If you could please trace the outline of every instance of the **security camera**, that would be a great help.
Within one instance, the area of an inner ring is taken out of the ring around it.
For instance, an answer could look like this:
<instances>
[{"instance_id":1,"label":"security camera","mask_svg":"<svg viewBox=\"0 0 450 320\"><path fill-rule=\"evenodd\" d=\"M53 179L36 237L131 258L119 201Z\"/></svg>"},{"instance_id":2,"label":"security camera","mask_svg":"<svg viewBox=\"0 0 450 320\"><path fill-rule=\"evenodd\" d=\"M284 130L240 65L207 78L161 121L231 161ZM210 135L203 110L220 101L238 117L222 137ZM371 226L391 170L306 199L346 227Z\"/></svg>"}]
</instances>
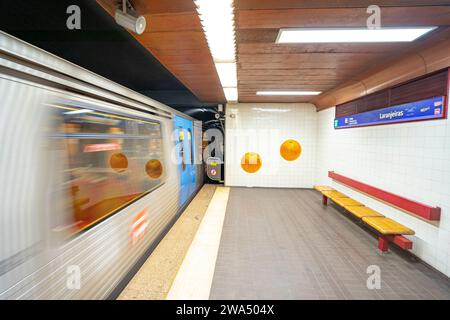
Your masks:
<instances>
[{"instance_id":1,"label":"security camera","mask_svg":"<svg viewBox=\"0 0 450 320\"><path fill-rule=\"evenodd\" d=\"M139 35L143 33L145 31L146 27L146 20L144 16L140 16L136 17L129 13L124 10L117 9L115 13L115 19L116 23L129 30Z\"/></svg>"},{"instance_id":2,"label":"security camera","mask_svg":"<svg viewBox=\"0 0 450 320\"><path fill-rule=\"evenodd\" d=\"M135 33L140 35L141 34L145 31L146 25L146 20L144 16L141 16L135 17L128 13L124 13L123 11L118 9L115 13L115 19L116 23L129 30Z\"/></svg>"}]
</instances>

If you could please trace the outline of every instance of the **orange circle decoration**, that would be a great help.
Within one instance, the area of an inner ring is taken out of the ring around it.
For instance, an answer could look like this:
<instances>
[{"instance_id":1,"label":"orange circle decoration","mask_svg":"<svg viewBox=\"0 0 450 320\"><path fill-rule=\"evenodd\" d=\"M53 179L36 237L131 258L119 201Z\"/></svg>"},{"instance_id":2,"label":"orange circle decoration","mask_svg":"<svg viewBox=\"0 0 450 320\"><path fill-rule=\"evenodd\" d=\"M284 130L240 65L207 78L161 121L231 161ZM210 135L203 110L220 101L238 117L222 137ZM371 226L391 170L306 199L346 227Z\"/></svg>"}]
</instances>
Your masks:
<instances>
[{"instance_id":1,"label":"orange circle decoration","mask_svg":"<svg viewBox=\"0 0 450 320\"><path fill-rule=\"evenodd\" d=\"M149 160L146 164L145 169L148 176L153 179L157 179L160 178L163 172L163 169L162 165L160 161L156 159L151 159L153 160Z\"/></svg>"},{"instance_id":2,"label":"orange circle decoration","mask_svg":"<svg viewBox=\"0 0 450 320\"><path fill-rule=\"evenodd\" d=\"M126 156L122 153L114 153L110 158L110 165L112 169L119 173L125 171L128 167L128 160Z\"/></svg>"},{"instance_id":3,"label":"orange circle decoration","mask_svg":"<svg viewBox=\"0 0 450 320\"><path fill-rule=\"evenodd\" d=\"M245 153L241 160L241 165L242 169L248 173L254 173L258 171L261 167L262 166L262 162L260 157L258 153L252 152L249 152Z\"/></svg>"},{"instance_id":4,"label":"orange circle decoration","mask_svg":"<svg viewBox=\"0 0 450 320\"><path fill-rule=\"evenodd\" d=\"M295 140L289 139L282 143L281 147L280 148L280 153L283 158L288 161L293 161L297 159L301 154L302 153L302 149L300 143Z\"/></svg>"}]
</instances>

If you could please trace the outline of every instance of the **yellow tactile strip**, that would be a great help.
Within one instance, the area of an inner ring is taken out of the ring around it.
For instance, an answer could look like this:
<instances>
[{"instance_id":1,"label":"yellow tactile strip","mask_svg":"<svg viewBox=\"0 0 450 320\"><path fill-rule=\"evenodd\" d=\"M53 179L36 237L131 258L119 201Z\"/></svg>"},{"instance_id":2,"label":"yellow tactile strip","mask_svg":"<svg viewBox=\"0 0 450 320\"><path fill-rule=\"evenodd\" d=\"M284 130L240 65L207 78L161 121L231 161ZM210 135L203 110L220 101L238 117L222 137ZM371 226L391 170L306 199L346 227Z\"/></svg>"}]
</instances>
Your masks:
<instances>
[{"instance_id":1,"label":"yellow tactile strip","mask_svg":"<svg viewBox=\"0 0 450 320\"><path fill-rule=\"evenodd\" d=\"M362 206L364 205L354 199L348 198L334 198L333 196L332 200L337 204L343 207L350 206Z\"/></svg>"},{"instance_id":2,"label":"yellow tactile strip","mask_svg":"<svg viewBox=\"0 0 450 320\"><path fill-rule=\"evenodd\" d=\"M170 300L205 300L209 299L215 271L216 261L220 245L223 227L230 190L230 187L218 187L215 192L202 221L180 268L166 298Z\"/></svg>"},{"instance_id":3,"label":"yellow tactile strip","mask_svg":"<svg viewBox=\"0 0 450 320\"><path fill-rule=\"evenodd\" d=\"M194 237L196 234L205 213L216 189L216 185L204 185L197 195L192 201L174 225L123 291L118 298L120 300L146 299L153 300L160 300L165 299L169 291Z\"/></svg>"},{"instance_id":4,"label":"yellow tactile strip","mask_svg":"<svg viewBox=\"0 0 450 320\"><path fill-rule=\"evenodd\" d=\"M363 206L344 206L345 209L358 218L369 217L383 217L385 216L376 211L370 208Z\"/></svg>"},{"instance_id":5,"label":"yellow tactile strip","mask_svg":"<svg viewBox=\"0 0 450 320\"><path fill-rule=\"evenodd\" d=\"M394 234L413 235L415 232L407 227L389 218L383 217L363 217L362 220L369 225L383 234L386 235Z\"/></svg>"}]
</instances>

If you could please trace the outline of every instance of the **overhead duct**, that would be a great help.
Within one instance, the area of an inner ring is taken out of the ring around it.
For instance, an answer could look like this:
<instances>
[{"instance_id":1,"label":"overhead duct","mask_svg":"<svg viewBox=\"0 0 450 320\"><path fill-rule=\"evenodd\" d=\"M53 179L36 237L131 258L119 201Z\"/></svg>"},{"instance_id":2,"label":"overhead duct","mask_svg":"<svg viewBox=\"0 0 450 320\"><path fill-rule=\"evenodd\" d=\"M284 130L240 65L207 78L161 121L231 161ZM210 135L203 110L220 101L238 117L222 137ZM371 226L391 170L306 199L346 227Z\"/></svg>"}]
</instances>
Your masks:
<instances>
[{"instance_id":1,"label":"overhead duct","mask_svg":"<svg viewBox=\"0 0 450 320\"><path fill-rule=\"evenodd\" d=\"M385 65L380 69L371 71L355 79L325 93L317 97L313 102L319 111L320 110L335 106L381 90L416 78L427 74L450 66L450 40L446 40L438 43L434 46L422 49L410 54L407 54Z\"/></svg>"}]
</instances>

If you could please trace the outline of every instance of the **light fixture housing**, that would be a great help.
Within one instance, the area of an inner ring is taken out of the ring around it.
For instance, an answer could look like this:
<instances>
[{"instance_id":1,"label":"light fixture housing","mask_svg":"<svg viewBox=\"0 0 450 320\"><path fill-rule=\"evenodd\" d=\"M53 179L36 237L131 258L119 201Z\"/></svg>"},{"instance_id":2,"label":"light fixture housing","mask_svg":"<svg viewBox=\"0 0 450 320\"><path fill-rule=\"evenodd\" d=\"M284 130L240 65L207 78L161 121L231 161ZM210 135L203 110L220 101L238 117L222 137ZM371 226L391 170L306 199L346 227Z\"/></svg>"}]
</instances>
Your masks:
<instances>
[{"instance_id":1,"label":"light fixture housing","mask_svg":"<svg viewBox=\"0 0 450 320\"><path fill-rule=\"evenodd\" d=\"M413 41L437 28L435 27L407 27L405 28L382 28L378 29L358 28L321 28L317 29L313 28L281 28L275 43L370 43L393 42L409 42Z\"/></svg>"},{"instance_id":2,"label":"light fixture housing","mask_svg":"<svg viewBox=\"0 0 450 320\"><path fill-rule=\"evenodd\" d=\"M322 92L320 91L257 91L256 94L259 95L281 96L303 96L318 95Z\"/></svg>"},{"instance_id":3,"label":"light fixture housing","mask_svg":"<svg viewBox=\"0 0 450 320\"><path fill-rule=\"evenodd\" d=\"M139 35L145 31L146 27L146 20L144 16L138 16L127 0L122 0L122 9L116 9L115 14L115 19L116 23L129 30ZM127 7L130 6L130 9Z\"/></svg>"}]
</instances>

